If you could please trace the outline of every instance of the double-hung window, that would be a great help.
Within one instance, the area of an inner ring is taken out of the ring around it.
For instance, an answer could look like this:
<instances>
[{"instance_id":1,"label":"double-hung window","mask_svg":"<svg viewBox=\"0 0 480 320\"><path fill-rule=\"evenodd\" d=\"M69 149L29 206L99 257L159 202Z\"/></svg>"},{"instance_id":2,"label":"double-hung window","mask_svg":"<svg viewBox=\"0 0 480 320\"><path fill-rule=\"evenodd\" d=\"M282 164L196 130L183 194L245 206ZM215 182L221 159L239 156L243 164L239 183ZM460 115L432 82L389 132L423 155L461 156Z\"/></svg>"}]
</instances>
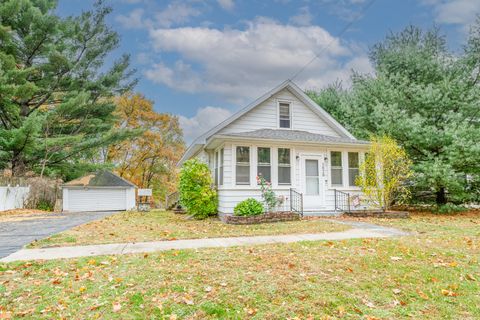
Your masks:
<instances>
[{"instance_id":1,"label":"double-hung window","mask_svg":"<svg viewBox=\"0 0 480 320\"><path fill-rule=\"evenodd\" d=\"M332 186L343 186L342 171L343 171L342 166L342 152L338 151L332 151L330 154L331 177L331 182Z\"/></svg>"},{"instance_id":2,"label":"double-hung window","mask_svg":"<svg viewBox=\"0 0 480 320\"><path fill-rule=\"evenodd\" d=\"M286 148L278 148L278 184L283 185L287 185L291 184L291 162L290 149Z\"/></svg>"},{"instance_id":3,"label":"double-hung window","mask_svg":"<svg viewBox=\"0 0 480 320\"><path fill-rule=\"evenodd\" d=\"M215 172L214 175L215 181L214 181L216 186L221 185L223 185L223 178L224 174L223 170L224 154L224 150L223 148L215 152L214 161Z\"/></svg>"},{"instance_id":4,"label":"double-hung window","mask_svg":"<svg viewBox=\"0 0 480 320\"><path fill-rule=\"evenodd\" d=\"M245 146L236 146L236 185L250 185L250 148Z\"/></svg>"},{"instance_id":5,"label":"double-hung window","mask_svg":"<svg viewBox=\"0 0 480 320\"><path fill-rule=\"evenodd\" d=\"M219 153L217 150L214 155L214 183L217 187L218 186L219 168Z\"/></svg>"},{"instance_id":6,"label":"double-hung window","mask_svg":"<svg viewBox=\"0 0 480 320\"><path fill-rule=\"evenodd\" d=\"M291 128L291 112L290 107L291 107L289 103L281 102L279 104L279 128Z\"/></svg>"},{"instance_id":7,"label":"double-hung window","mask_svg":"<svg viewBox=\"0 0 480 320\"><path fill-rule=\"evenodd\" d=\"M263 147L259 147L257 150L258 163L257 168L257 174L258 176L262 176L266 181L271 182L271 149L269 148Z\"/></svg>"},{"instance_id":8,"label":"double-hung window","mask_svg":"<svg viewBox=\"0 0 480 320\"><path fill-rule=\"evenodd\" d=\"M355 186L357 177L359 174L359 153L357 152L348 152L348 162L349 182L349 186Z\"/></svg>"}]
</instances>

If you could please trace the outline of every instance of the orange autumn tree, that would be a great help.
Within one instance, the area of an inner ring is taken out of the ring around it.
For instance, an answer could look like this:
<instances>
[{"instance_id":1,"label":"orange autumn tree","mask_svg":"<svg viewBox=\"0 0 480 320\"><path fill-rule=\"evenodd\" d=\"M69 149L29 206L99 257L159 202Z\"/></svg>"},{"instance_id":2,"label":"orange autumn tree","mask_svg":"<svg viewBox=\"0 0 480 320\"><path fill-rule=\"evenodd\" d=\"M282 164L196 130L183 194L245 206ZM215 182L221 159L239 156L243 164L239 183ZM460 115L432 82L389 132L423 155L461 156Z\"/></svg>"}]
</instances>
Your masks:
<instances>
[{"instance_id":1,"label":"orange autumn tree","mask_svg":"<svg viewBox=\"0 0 480 320\"><path fill-rule=\"evenodd\" d=\"M182 132L177 117L166 113L158 113L153 110L153 103L140 94L127 93L117 98L115 114L119 117L116 126L120 128L127 128L143 132L136 137L118 144L110 146L107 152L107 161L115 163L117 174L131 181L141 188L152 188L154 196L157 200L164 199L165 195L175 190L177 175L176 164L185 150Z\"/></svg>"}]
</instances>

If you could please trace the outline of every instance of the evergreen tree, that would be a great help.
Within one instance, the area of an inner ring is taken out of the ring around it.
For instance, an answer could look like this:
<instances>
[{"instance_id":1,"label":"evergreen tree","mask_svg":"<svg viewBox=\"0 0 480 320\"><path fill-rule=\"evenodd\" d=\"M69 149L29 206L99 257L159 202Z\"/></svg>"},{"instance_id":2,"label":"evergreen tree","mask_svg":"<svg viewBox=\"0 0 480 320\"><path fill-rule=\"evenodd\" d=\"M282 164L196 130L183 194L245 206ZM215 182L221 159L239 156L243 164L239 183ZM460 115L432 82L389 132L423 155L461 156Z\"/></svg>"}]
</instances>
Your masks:
<instances>
[{"instance_id":1,"label":"evergreen tree","mask_svg":"<svg viewBox=\"0 0 480 320\"><path fill-rule=\"evenodd\" d=\"M127 131L114 129L115 120L113 96L130 89L136 80L129 80L133 71L129 70L129 56L123 56L107 69L105 62L107 55L118 46L119 36L105 24L105 18L112 11L99 0L92 11L84 12L80 15L63 18L55 15L56 0L7 0L0 3L0 168L10 168L14 175L20 175L27 170L33 170L41 174L48 173L67 174L74 167L88 168L81 162L102 147L124 139L131 134Z\"/></svg>"},{"instance_id":2,"label":"evergreen tree","mask_svg":"<svg viewBox=\"0 0 480 320\"><path fill-rule=\"evenodd\" d=\"M375 75L353 75L353 84L351 90L339 93L343 98L338 100L341 115L337 119L342 123L348 123L354 134L361 138L368 138L371 134L380 135L385 134L396 139L406 149L414 164L416 189L433 193L438 204L445 204L447 200L463 202L479 196L471 190L468 180L477 181L480 173L480 90L478 82L480 67L480 26L478 22L473 28L464 51L459 55L454 55L448 51L445 39L436 29L425 32L415 27L409 27L397 34L391 34L382 42L372 48L370 56L375 69ZM332 94L328 89L315 95L324 97ZM418 199L424 192L416 193ZM321 104L323 100L315 99Z\"/></svg>"}]
</instances>

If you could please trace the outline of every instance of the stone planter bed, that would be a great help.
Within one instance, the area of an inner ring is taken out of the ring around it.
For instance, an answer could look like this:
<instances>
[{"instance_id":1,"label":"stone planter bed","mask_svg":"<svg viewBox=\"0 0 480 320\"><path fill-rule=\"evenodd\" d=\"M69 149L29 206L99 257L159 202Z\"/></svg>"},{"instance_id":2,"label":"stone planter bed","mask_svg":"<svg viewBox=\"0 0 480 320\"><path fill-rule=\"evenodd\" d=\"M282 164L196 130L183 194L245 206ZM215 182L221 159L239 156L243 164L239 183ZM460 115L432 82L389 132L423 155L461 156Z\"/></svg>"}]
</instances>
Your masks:
<instances>
[{"instance_id":1,"label":"stone planter bed","mask_svg":"<svg viewBox=\"0 0 480 320\"><path fill-rule=\"evenodd\" d=\"M253 216L236 216L232 214L225 214L220 216L221 222L228 224L243 225L252 224L269 223L276 222L293 221L300 220L300 215L293 212L286 211L282 212L271 212L259 215Z\"/></svg>"},{"instance_id":2,"label":"stone planter bed","mask_svg":"<svg viewBox=\"0 0 480 320\"><path fill-rule=\"evenodd\" d=\"M343 216L349 217L364 218L401 218L405 219L410 217L409 212L405 211L385 211L387 212L379 211L368 211L364 210L366 211L357 211L347 212L343 213Z\"/></svg>"}]
</instances>

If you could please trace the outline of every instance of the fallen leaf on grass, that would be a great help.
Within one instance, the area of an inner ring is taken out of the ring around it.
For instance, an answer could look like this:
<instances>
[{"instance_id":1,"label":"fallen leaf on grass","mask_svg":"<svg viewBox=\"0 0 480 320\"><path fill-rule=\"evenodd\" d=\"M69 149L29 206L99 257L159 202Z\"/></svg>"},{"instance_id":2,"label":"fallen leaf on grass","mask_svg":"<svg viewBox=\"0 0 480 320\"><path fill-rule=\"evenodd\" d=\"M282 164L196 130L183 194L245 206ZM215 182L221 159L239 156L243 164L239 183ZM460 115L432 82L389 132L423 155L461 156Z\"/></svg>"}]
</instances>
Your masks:
<instances>
[{"instance_id":1,"label":"fallen leaf on grass","mask_svg":"<svg viewBox=\"0 0 480 320\"><path fill-rule=\"evenodd\" d=\"M371 308L375 308L375 307L374 303L365 299L362 299L362 303L368 307Z\"/></svg>"},{"instance_id":2,"label":"fallen leaf on grass","mask_svg":"<svg viewBox=\"0 0 480 320\"><path fill-rule=\"evenodd\" d=\"M393 293L396 294L400 294L401 292L401 290L396 288L392 289Z\"/></svg>"},{"instance_id":3,"label":"fallen leaf on grass","mask_svg":"<svg viewBox=\"0 0 480 320\"><path fill-rule=\"evenodd\" d=\"M423 291L419 290L417 290L418 295L423 299L425 300L429 300L429 298Z\"/></svg>"},{"instance_id":4,"label":"fallen leaf on grass","mask_svg":"<svg viewBox=\"0 0 480 320\"><path fill-rule=\"evenodd\" d=\"M120 303L116 302L114 302L112 308L113 312L118 312L120 311L122 307Z\"/></svg>"},{"instance_id":5,"label":"fallen leaf on grass","mask_svg":"<svg viewBox=\"0 0 480 320\"><path fill-rule=\"evenodd\" d=\"M208 287L205 287L204 291L207 292L211 292L212 291L212 287L210 286L206 286Z\"/></svg>"},{"instance_id":6,"label":"fallen leaf on grass","mask_svg":"<svg viewBox=\"0 0 480 320\"><path fill-rule=\"evenodd\" d=\"M454 297L459 295L455 292L450 290L444 289L443 290L442 288L441 293L445 296Z\"/></svg>"},{"instance_id":7,"label":"fallen leaf on grass","mask_svg":"<svg viewBox=\"0 0 480 320\"><path fill-rule=\"evenodd\" d=\"M400 257L395 256L391 256L390 259L393 261L399 261L403 259Z\"/></svg>"},{"instance_id":8,"label":"fallen leaf on grass","mask_svg":"<svg viewBox=\"0 0 480 320\"><path fill-rule=\"evenodd\" d=\"M476 281L476 278L471 274L467 274L466 277L466 279L472 281Z\"/></svg>"}]
</instances>

